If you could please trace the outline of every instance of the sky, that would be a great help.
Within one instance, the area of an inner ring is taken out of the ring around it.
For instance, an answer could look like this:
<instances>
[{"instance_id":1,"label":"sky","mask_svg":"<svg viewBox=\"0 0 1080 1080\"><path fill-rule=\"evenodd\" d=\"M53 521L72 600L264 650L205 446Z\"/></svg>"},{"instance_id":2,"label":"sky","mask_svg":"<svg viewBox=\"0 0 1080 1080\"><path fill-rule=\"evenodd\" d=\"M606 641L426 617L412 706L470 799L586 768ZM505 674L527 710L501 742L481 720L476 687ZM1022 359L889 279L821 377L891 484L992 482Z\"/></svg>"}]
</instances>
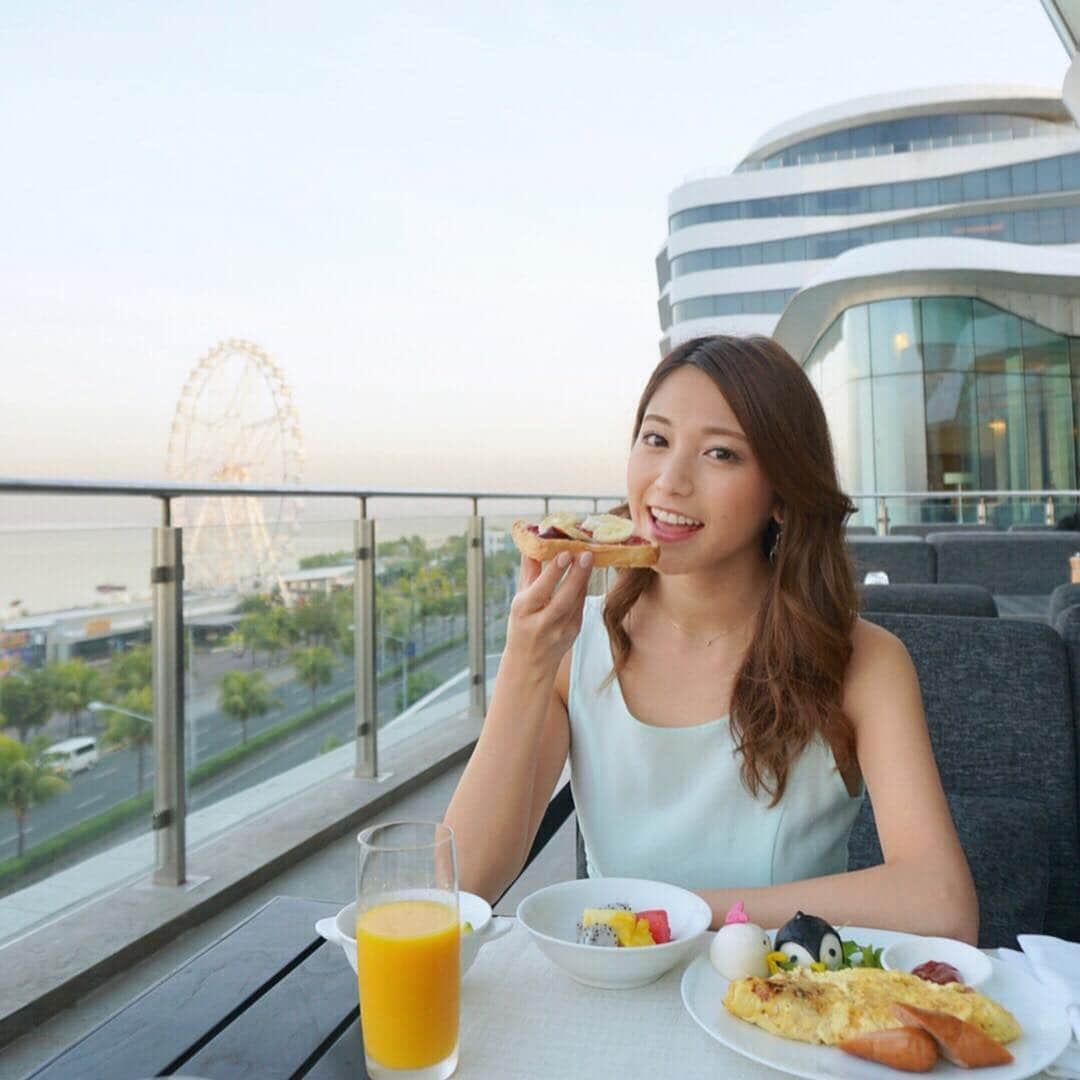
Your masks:
<instances>
[{"instance_id":1,"label":"sky","mask_svg":"<svg viewBox=\"0 0 1080 1080\"><path fill-rule=\"evenodd\" d=\"M1059 90L1068 60L1038 0L820 0L816 4L682 0L593 4L323 0L260 3L3 0L0 32L0 476L149 480L164 478L169 434L181 389L194 365L221 338L242 336L271 353L292 388L306 450L305 483L377 488L619 492L636 399L659 355L654 258L665 238L667 195L691 173L730 171L761 132L802 112L867 94L966 82L1028 83Z\"/></svg>"}]
</instances>

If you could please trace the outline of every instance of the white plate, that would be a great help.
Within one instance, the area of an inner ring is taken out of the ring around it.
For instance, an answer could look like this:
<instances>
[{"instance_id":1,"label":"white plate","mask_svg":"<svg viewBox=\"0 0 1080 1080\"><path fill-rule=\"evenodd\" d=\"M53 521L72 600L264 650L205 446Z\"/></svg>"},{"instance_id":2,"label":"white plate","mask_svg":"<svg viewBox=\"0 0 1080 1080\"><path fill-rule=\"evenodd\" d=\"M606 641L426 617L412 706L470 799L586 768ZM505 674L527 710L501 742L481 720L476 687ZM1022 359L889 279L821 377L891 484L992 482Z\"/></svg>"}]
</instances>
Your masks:
<instances>
[{"instance_id":1,"label":"white plate","mask_svg":"<svg viewBox=\"0 0 1080 1080\"><path fill-rule=\"evenodd\" d=\"M776 1036L730 1014L722 1004L729 983L711 967L707 949L686 968L681 984L682 1002L693 1019L713 1038L741 1055L784 1072L813 1080L876 1080L905 1074L847 1054L836 1048L803 1043ZM1062 1003L1053 998L1037 981L994 959L992 976L979 990L1009 1010L1019 1022L1024 1033L1007 1047L1016 1060L1011 1064L984 1071L988 1080L1018 1080L1035 1075L1061 1055L1072 1037ZM840 936L879 948L912 936L883 930L843 927ZM929 1075L972 1078L976 1073L939 1060Z\"/></svg>"}]
</instances>

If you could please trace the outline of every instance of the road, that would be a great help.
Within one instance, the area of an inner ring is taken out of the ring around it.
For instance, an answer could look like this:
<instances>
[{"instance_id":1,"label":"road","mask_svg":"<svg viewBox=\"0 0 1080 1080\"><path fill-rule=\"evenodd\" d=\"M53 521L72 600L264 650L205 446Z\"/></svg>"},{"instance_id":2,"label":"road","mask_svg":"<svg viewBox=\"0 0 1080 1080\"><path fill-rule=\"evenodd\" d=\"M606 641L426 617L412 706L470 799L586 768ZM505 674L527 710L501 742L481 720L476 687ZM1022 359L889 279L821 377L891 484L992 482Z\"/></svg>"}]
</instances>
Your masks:
<instances>
[{"instance_id":1,"label":"road","mask_svg":"<svg viewBox=\"0 0 1080 1080\"><path fill-rule=\"evenodd\" d=\"M125 748L102 754L97 767L70 778L68 789L51 801L31 809L25 831L25 848L29 848L83 820L98 814L138 792L138 752ZM334 734L343 743L354 737L355 711L351 702L336 711L193 790L189 808L193 810L215 802L317 756L325 739ZM195 731L189 750L189 769L241 743L241 726L219 714L212 690L188 705L189 731ZM248 722L248 739L311 706L311 691L291 680L291 670L283 667L276 672L277 679L289 679L274 689L279 704L265 716ZM443 682L467 667L467 647L461 643L432 658L410 666L410 672L427 671ZM339 659L330 684L318 690L318 702L354 688L352 659ZM395 715L402 682L395 677L379 688L377 699L380 726ZM17 832L13 815L7 810L0 812L0 862L17 853ZM426 649L463 630L459 618L428 631ZM152 790L154 767L152 746L144 749L144 791ZM109 836L109 845L149 827L145 819ZM219 660L220 670L228 670L229 664ZM206 668L201 657L196 666Z\"/></svg>"}]
</instances>

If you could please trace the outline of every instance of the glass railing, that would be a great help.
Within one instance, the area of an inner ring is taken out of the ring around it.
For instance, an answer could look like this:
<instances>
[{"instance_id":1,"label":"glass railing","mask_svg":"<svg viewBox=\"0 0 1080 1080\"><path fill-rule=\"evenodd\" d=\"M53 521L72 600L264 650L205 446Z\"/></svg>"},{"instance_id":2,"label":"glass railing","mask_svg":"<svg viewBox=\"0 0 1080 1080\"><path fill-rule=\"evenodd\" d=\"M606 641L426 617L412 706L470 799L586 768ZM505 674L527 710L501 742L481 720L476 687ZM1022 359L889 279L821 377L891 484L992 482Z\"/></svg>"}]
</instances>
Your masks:
<instances>
[{"instance_id":1,"label":"glass railing","mask_svg":"<svg viewBox=\"0 0 1080 1080\"><path fill-rule=\"evenodd\" d=\"M859 493L850 495L857 510L847 522L849 527L871 527L880 535L886 535L898 526L932 526L981 525L1000 530L1041 528L1052 529L1072 525L1067 518L1080 510L1080 491L1043 490L1039 491L975 491Z\"/></svg>"},{"instance_id":2,"label":"glass railing","mask_svg":"<svg viewBox=\"0 0 1080 1080\"><path fill-rule=\"evenodd\" d=\"M14 939L75 906L151 872L161 886L191 880L186 856L228 829L337 774L378 775L378 750L419 738L448 717L481 715L503 650L519 558L510 538L512 520L564 507L589 511L617 500L519 494L467 494L314 490L193 489L175 485L56 484L0 480L0 822L0 943ZM164 523L94 529L50 526L37 508L48 501L66 506L69 519L112 520L101 507L115 501L136 521ZM31 763L31 786L25 797L11 789L10 765L18 759ZM176 566L161 556L180 540ZM371 551L362 540L368 527L375 533Z\"/></svg>"},{"instance_id":3,"label":"glass railing","mask_svg":"<svg viewBox=\"0 0 1080 1080\"><path fill-rule=\"evenodd\" d=\"M306 491L304 524L290 520L286 535L251 517L180 516L180 488L139 488L144 498L168 507L165 525L118 528L0 527L0 917L0 942L19 936L59 913L151 871L158 885L187 880L187 852L335 774L378 777L380 752L430 732L450 717L482 715L505 644L508 614L520 561L509 534L515 517L538 518L548 511L609 509L619 499L512 495L416 496L423 513L402 515L409 493ZM1080 492L959 492L857 492L854 524L885 533L902 524L984 523L1000 528L1055 525L1080 506ZM130 489L89 484L85 490L103 498ZM179 566L161 555L180 537ZM610 576L597 571L592 591L602 591ZM13 788L11 764L28 762L17 771L22 789ZM235 488L220 498L251 499ZM380 516L366 516L376 498ZM0 494L16 485L0 480Z\"/></svg>"}]
</instances>

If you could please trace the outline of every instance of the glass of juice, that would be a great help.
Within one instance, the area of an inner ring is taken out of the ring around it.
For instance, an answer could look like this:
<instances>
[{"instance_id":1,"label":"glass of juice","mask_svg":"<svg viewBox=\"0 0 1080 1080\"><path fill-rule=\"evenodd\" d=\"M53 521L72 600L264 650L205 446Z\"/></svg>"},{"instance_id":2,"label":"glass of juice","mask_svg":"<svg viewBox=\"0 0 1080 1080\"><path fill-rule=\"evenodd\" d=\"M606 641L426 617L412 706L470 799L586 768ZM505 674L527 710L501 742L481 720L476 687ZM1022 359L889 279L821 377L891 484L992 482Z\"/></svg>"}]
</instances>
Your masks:
<instances>
[{"instance_id":1,"label":"glass of juice","mask_svg":"<svg viewBox=\"0 0 1080 1080\"><path fill-rule=\"evenodd\" d=\"M405 821L374 826L359 833L358 888L356 936L361 1027L368 1073L376 1080L443 1080L454 1073L458 1060L460 969L460 936L457 865L452 831L443 824Z\"/></svg>"}]
</instances>

